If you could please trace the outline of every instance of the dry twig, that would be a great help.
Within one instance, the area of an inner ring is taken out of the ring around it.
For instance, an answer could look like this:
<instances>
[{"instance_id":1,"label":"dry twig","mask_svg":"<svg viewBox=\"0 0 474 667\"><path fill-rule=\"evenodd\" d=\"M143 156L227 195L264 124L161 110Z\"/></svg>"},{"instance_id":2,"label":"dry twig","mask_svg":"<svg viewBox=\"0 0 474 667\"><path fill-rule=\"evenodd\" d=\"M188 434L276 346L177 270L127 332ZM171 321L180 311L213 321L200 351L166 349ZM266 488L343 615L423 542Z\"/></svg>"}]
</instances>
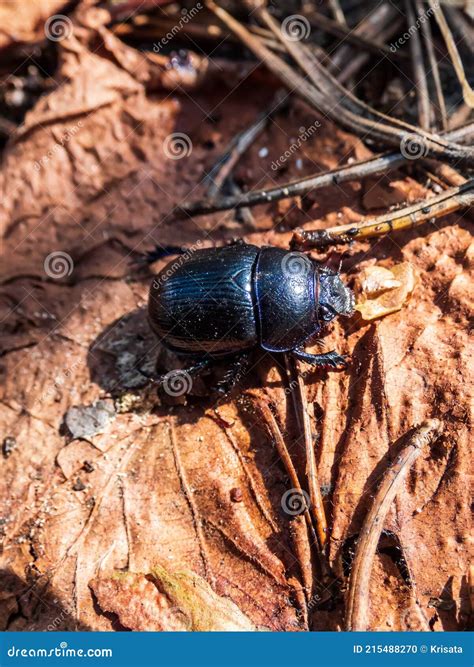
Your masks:
<instances>
[{"instance_id":1,"label":"dry twig","mask_svg":"<svg viewBox=\"0 0 474 667\"><path fill-rule=\"evenodd\" d=\"M349 589L346 613L346 631L366 631L368 623L370 579L376 550L386 517L408 471L413 464L420 455L424 447L433 442L442 430L442 424L437 418L426 421L417 429L395 461L386 471L375 497L372 507L363 523L350 575Z\"/></svg>"},{"instance_id":2,"label":"dry twig","mask_svg":"<svg viewBox=\"0 0 474 667\"><path fill-rule=\"evenodd\" d=\"M319 542L321 552L324 553L328 538L327 534L328 530L326 517L319 483L313 439L311 431L311 426L309 418L305 387L300 367L300 363L290 355L286 360L290 381L296 383L297 394L292 394L294 398L294 406L298 421L304 435L306 459L306 470L310 500L310 510L313 516L315 527Z\"/></svg>"},{"instance_id":3,"label":"dry twig","mask_svg":"<svg viewBox=\"0 0 474 667\"><path fill-rule=\"evenodd\" d=\"M432 221L471 205L474 203L474 178L461 185L450 189L437 196L423 201L417 204L355 224L349 224L312 231L296 230L292 240L292 247L300 249L315 248L321 249L341 243L382 236L390 232L415 227L423 223Z\"/></svg>"}]
</instances>

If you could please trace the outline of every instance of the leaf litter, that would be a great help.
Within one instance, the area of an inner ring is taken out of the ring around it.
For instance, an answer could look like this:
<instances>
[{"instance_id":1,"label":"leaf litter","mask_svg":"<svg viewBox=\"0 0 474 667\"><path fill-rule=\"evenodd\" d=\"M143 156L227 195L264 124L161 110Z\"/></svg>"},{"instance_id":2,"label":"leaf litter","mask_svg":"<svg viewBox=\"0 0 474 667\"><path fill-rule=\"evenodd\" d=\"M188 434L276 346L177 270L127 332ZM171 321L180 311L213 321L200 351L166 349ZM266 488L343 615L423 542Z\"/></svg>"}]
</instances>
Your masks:
<instances>
[{"instance_id":1,"label":"leaf litter","mask_svg":"<svg viewBox=\"0 0 474 667\"><path fill-rule=\"evenodd\" d=\"M264 97L270 104L276 85L254 72L230 95L209 75L191 96L170 92L165 61L151 59L117 39L106 26L108 13L80 2L72 35L58 45L60 58L53 91L38 100L5 148L0 173L0 224L3 235L0 435L16 445L0 463L0 620L3 629L205 629L334 630L343 628L343 600L336 598L326 608L317 606L311 550L302 516L287 516L281 506L290 482L258 409L258 397L267 402L286 440L300 479L305 479L298 431L282 371L261 358L244 380L243 396L226 398L216 410L201 399L170 407L135 382L124 382L124 352L137 342L145 364L163 354L147 330L144 308L151 276L133 272L129 260L158 242L161 246L224 242L236 235L232 212L174 220L170 214L243 127L258 117ZM370 304L386 297L381 320L336 322L324 340L325 347L352 355L346 374L305 371L304 381L316 445L316 463L329 523L328 559L335 577L346 581L348 544L357 537L385 467L402 435L427 419L442 419L445 429L433 450L418 456L388 514L384 528L398 534L417 594L402 575L397 557L383 548L374 556L367 627L380 630L417 629L421 611L433 630L464 628L469 611L466 546L469 532L468 502L465 491L469 462L469 384L473 369L468 330L474 250L467 216L455 212L420 236L411 228L371 244L363 239L350 245L342 261L348 282L377 276L378 296L364 283ZM309 195L299 213L306 229L353 223L363 217L368 184L352 183L326 187L323 197ZM259 148L269 148L268 165L286 150L294 127L309 127L316 115L299 102L266 129L235 168L240 180L257 183L261 176ZM303 146L299 158L319 170L335 168L350 155L368 159L372 152L355 136L320 115L318 134ZM244 230L247 242L287 247L292 234L284 215L275 229L277 203L256 208L255 230ZM75 406L94 406L111 397L120 407L106 429L63 430ZM176 131L187 133L194 147L184 162L170 159L162 149L167 135ZM60 249L72 258L73 272L60 280L44 274L45 256ZM399 171L388 177L407 198L420 185ZM297 164L291 162L281 180L299 177ZM433 608L434 598L453 600L453 607ZM260 76L258 94L253 83Z\"/></svg>"}]
</instances>

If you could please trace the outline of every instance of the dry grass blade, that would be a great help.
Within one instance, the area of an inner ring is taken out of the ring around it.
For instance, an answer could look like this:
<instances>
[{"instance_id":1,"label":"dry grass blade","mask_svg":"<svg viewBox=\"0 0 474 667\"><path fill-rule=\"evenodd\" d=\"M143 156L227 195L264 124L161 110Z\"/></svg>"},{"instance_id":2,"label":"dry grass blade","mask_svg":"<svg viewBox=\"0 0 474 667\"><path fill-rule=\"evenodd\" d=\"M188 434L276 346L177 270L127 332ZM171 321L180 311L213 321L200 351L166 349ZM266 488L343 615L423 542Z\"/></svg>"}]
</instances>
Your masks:
<instances>
[{"instance_id":1,"label":"dry grass blade","mask_svg":"<svg viewBox=\"0 0 474 667\"><path fill-rule=\"evenodd\" d=\"M440 117L443 130L448 129L448 123L446 107L439 70L438 60L437 60L433 43L431 28L429 21L421 21L421 29L427 53L435 89L438 106L437 110ZM416 0L416 6L418 17L423 16L424 8L421 0Z\"/></svg>"},{"instance_id":2,"label":"dry grass blade","mask_svg":"<svg viewBox=\"0 0 474 667\"><path fill-rule=\"evenodd\" d=\"M368 622L370 577L376 550L387 514L401 486L407 472L420 455L424 447L432 443L442 430L442 423L436 418L425 422L417 429L395 461L386 471L375 497L372 507L367 516L362 527L351 571L346 616L346 631L366 631Z\"/></svg>"},{"instance_id":3,"label":"dry grass blade","mask_svg":"<svg viewBox=\"0 0 474 667\"><path fill-rule=\"evenodd\" d=\"M418 31L414 31L410 44L413 70L417 94L418 120L420 127L426 130L430 130L430 100L425 67L423 60L423 55L420 36ZM405 0L405 7L407 15L407 20L409 25L416 25L415 13L412 4L412 0Z\"/></svg>"},{"instance_id":4,"label":"dry grass blade","mask_svg":"<svg viewBox=\"0 0 474 667\"><path fill-rule=\"evenodd\" d=\"M247 395L253 399L258 409L261 413L265 423L269 430L274 442L276 448L292 484L294 490L300 494L301 498L304 498L303 490L296 470L290 456L280 429L273 413L266 401L261 396L251 392L247 392ZM308 508L305 506L303 511L313 542L317 544L317 538Z\"/></svg>"},{"instance_id":5,"label":"dry grass blade","mask_svg":"<svg viewBox=\"0 0 474 667\"><path fill-rule=\"evenodd\" d=\"M417 204L356 224L343 225L326 229L310 231L296 230L292 240L292 246L299 249L316 248L321 249L340 243L346 243L351 241L382 236L390 232L414 227L470 206L474 203L474 178L460 186L452 188L437 196L423 201Z\"/></svg>"},{"instance_id":6,"label":"dry grass blade","mask_svg":"<svg viewBox=\"0 0 474 667\"><path fill-rule=\"evenodd\" d=\"M328 538L327 534L328 530L326 517L318 477L313 438L309 418L305 387L298 360L290 356L287 360L287 366L291 383L296 382L297 395L293 394L295 408L304 436L306 456L306 467L309 493L310 495L310 510L313 516L320 547L322 553L324 553Z\"/></svg>"},{"instance_id":7,"label":"dry grass blade","mask_svg":"<svg viewBox=\"0 0 474 667\"><path fill-rule=\"evenodd\" d=\"M474 164L474 150L447 141L443 138L401 121L387 117L375 111L356 98L337 82L319 62L312 78L317 77L319 88L310 82L282 59L271 52L257 36L253 35L227 12L211 0L207 0L206 4L210 10L232 30L242 41L270 70L274 72L287 87L312 106L335 122L366 140L370 139L385 146L390 145L398 147L406 140L408 134L415 134L423 143L427 152L437 157L449 160L453 159L466 164ZM256 14L266 18L271 27L275 20L261 8L257 7ZM303 55L310 53L307 49L304 54L299 49L298 58L303 63ZM311 63L316 64L316 60L311 57ZM279 38L284 38L280 33ZM288 41L284 43L288 47Z\"/></svg>"},{"instance_id":8,"label":"dry grass blade","mask_svg":"<svg viewBox=\"0 0 474 667\"><path fill-rule=\"evenodd\" d=\"M429 0L430 7L433 12L444 39L455 71L462 88L465 102L470 108L474 108L474 91L468 83L462 62L453 36L445 18L443 11L438 2L434 0Z\"/></svg>"}]
</instances>

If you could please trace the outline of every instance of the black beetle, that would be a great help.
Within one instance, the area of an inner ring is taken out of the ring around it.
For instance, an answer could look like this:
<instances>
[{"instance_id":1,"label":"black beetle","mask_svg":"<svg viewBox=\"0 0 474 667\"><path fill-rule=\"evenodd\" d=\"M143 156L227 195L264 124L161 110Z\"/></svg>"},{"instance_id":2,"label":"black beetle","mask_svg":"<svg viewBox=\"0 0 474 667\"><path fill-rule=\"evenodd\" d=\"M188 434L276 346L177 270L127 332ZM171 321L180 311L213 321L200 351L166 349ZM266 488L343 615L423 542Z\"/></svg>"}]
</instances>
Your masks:
<instances>
[{"instance_id":1,"label":"black beetle","mask_svg":"<svg viewBox=\"0 0 474 667\"><path fill-rule=\"evenodd\" d=\"M331 368L346 367L345 358L334 351L322 354L311 354L304 351L304 344L321 330L322 326L338 315L350 315L353 310L353 294L340 280L339 274L312 260L303 253L283 250L275 247L258 247L241 241L222 247L196 250L168 265L154 279L150 290L148 308L150 325L165 347L181 355L193 356L195 363L182 372L197 373L217 357L234 356L235 374L250 350L258 346L271 353L289 353L310 364ZM234 373L228 373L221 389L227 391L232 383Z\"/></svg>"}]
</instances>

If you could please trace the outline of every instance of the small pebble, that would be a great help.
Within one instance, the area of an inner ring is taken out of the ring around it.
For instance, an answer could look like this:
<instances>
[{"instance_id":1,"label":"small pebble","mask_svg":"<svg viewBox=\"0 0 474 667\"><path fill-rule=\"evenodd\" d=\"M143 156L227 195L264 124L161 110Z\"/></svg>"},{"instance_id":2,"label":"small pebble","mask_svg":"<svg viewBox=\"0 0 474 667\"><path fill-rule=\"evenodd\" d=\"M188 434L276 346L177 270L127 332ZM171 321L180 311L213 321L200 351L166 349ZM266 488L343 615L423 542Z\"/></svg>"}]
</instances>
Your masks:
<instances>
[{"instance_id":1,"label":"small pebble","mask_svg":"<svg viewBox=\"0 0 474 667\"><path fill-rule=\"evenodd\" d=\"M81 491L85 490L86 486L79 477L78 477L72 487L73 490L76 491Z\"/></svg>"},{"instance_id":2,"label":"small pebble","mask_svg":"<svg viewBox=\"0 0 474 667\"><path fill-rule=\"evenodd\" d=\"M230 492L230 497L233 502L241 502L243 498L243 496L242 492L240 488L233 488Z\"/></svg>"},{"instance_id":3,"label":"small pebble","mask_svg":"<svg viewBox=\"0 0 474 667\"><path fill-rule=\"evenodd\" d=\"M69 431L74 438L87 438L104 432L107 428L109 424L115 417L114 409L110 401L102 400L98 400L94 404L85 406L83 405L70 407L65 416L65 422Z\"/></svg>"},{"instance_id":4,"label":"small pebble","mask_svg":"<svg viewBox=\"0 0 474 667\"><path fill-rule=\"evenodd\" d=\"M8 458L16 446L17 442L15 438L11 436L8 436L4 438L2 445L2 453L4 457L4 458Z\"/></svg>"}]
</instances>

